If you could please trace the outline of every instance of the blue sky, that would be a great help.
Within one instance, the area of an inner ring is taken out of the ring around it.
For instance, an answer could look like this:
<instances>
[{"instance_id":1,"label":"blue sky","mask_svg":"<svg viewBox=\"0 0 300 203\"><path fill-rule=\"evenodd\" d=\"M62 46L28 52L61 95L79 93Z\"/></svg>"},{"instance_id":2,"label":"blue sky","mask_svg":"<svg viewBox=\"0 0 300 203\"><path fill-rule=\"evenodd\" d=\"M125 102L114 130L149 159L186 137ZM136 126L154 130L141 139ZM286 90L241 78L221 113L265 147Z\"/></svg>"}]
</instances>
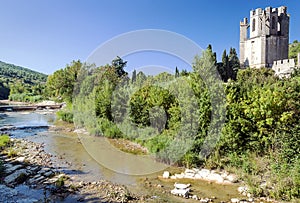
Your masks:
<instances>
[{"instance_id":1,"label":"blue sky","mask_svg":"<svg viewBox=\"0 0 300 203\"><path fill-rule=\"evenodd\" d=\"M230 1L212 0L114 0L30 0L23 1L14 0L0 0L0 61L12 63L26 67L46 73L51 73L58 69L62 68L73 60L79 59L83 61L101 44L120 34L141 29L161 29L171 31L183 35L197 43L201 48L206 48L208 44L212 44L220 59L223 50L234 46L238 51L239 41L239 21L244 17L248 17L250 10L260 7L264 8L268 6L276 7L286 5L291 16L290 25L290 42L300 39L300 6L298 1L260 0L234 0ZM128 66L136 66L139 64L128 61ZM175 62L170 62L170 66L174 67ZM155 61L148 63L161 64Z\"/></svg>"}]
</instances>

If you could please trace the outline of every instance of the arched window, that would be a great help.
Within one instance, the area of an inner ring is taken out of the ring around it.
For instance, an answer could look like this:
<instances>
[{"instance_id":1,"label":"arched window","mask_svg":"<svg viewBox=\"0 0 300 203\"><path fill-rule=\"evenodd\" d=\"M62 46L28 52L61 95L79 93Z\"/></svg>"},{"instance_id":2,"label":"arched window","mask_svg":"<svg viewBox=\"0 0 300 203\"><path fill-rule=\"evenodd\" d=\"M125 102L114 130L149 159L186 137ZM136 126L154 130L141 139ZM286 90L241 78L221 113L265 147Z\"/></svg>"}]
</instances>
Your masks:
<instances>
[{"instance_id":1,"label":"arched window","mask_svg":"<svg viewBox=\"0 0 300 203\"><path fill-rule=\"evenodd\" d=\"M276 25L276 20L274 16L272 18L272 29L275 29Z\"/></svg>"},{"instance_id":2,"label":"arched window","mask_svg":"<svg viewBox=\"0 0 300 203\"><path fill-rule=\"evenodd\" d=\"M255 25L256 23L254 18L252 21L252 32L255 31Z\"/></svg>"}]
</instances>

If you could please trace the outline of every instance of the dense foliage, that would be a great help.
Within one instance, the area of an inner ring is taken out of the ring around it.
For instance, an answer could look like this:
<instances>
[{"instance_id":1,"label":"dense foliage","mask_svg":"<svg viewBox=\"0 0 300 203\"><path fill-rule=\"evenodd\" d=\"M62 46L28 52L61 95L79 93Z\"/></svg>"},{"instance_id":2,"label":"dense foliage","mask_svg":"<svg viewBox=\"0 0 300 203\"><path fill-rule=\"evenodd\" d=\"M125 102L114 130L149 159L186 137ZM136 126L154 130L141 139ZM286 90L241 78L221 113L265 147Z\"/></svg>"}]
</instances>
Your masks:
<instances>
[{"instance_id":1,"label":"dense foliage","mask_svg":"<svg viewBox=\"0 0 300 203\"><path fill-rule=\"evenodd\" d=\"M25 68L11 64L5 63L0 61L0 99L8 99L16 101L27 101L34 102L42 99L42 95L44 90L44 85L47 79L47 75Z\"/></svg>"},{"instance_id":2,"label":"dense foliage","mask_svg":"<svg viewBox=\"0 0 300 203\"><path fill-rule=\"evenodd\" d=\"M61 83L55 87L53 96L59 96L70 102L71 91L73 95L72 104L60 115L66 119L74 121L77 126L86 128L91 134L104 136L112 138L124 138L142 144L161 161L190 167L200 165L215 168L224 168L228 170L233 170L241 175L251 188L253 193L259 195L264 195L287 200L300 197L300 126L300 99L300 71L296 71L290 78L278 79L272 70L267 68L238 70L238 60L235 50L231 49L229 57L224 50L223 63L216 63L216 56L210 47L199 56L195 56L192 72L175 70L174 74L162 73L155 76L147 76L142 72L132 74L130 79L125 71L126 63L119 56L110 64L96 68L82 63L79 69L75 63L61 71L68 71L76 69L76 73L63 80L69 84ZM64 74L54 73L49 80L51 85ZM218 75L215 69L221 74L219 78L227 83L218 83ZM262 189L261 184L265 180L267 186ZM75 74L78 82L75 82Z\"/></svg>"},{"instance_id":3,"label":"dense foliage","mask_svg":"<svg viewBox=\"0 0 300 203\"><path fill-rule=\"evenodd\" d=\"M63 69L56 71L51 75L48 76L46 84L46 95L51 98L58 101L65 101L71 104L73 92L75 82L77 81L77 75L83 64L78 60L79 61L73 61L69 66L69 64Z\"/></svg>"},{"instance_id":4,"label":"dense foliage","mask_svg":"<svg viewBox=\"0 0 300 203\"><path fill-rule=\"evenodd\" d=\"M294 59L295 59L296 63L297 61L297 56L299 52L300 54L300 41L299 43L296 39L294 42L289 45L289 58Z\"/></svg>"}]
</instances>

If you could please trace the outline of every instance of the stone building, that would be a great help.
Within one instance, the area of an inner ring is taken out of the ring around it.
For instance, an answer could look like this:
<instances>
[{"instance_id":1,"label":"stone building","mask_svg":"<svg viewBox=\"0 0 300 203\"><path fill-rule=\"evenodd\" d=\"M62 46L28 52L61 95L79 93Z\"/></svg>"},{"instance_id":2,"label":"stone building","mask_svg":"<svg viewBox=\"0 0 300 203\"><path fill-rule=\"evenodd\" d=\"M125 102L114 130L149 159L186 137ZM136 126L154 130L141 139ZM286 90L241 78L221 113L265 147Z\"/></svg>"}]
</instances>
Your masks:
<instances>
[{"instance_id":1,"label":"stone building","mask_svg":"<svg viewBox=\"0 0 300 203\"><path fill-rule=\"evenodd\" d=\"M254 68L267 67L272 67L275 61L283 60L288 59L289 39L289 25L290 17L287 11L287 7L283 6L278 8L274 8L268 7L264 10L260 8L250 11L250 21L245 17L241 23L240 21L240 57L241 67L250 67ZM284 63L288 63L291 61L284 61Z\"/></svg>"},{"instance_id":2,"label":"stone building","mask_svg":"<svg viewBox=\"0 0 300 203\"><path fill-rule=\"evenodd\" d=\"M289 77L290 75L293 71L296 66L295 64L295 60L293 59L283 59L285 60L280 60L274 61L272 68L275 72L275 75L278 75L280 78L285 77Z\"/></svg>"}]
</instances>

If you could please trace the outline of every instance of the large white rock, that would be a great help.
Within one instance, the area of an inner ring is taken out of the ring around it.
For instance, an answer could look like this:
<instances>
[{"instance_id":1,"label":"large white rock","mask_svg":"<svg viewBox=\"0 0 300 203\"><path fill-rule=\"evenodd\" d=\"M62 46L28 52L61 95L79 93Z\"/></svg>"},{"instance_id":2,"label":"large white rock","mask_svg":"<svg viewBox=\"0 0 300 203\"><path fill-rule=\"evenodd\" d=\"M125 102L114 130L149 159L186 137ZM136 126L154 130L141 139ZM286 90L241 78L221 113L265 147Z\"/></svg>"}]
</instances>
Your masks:
<instances>
[{"instance_id":1,"label":"large white rock","mask_svg":"<svg viewBox=\"0 0 300 203\"><path fill-rule=\"evenodd\" d=\"M185 189L181 189L173 188L175 189L171 190L171 194L180 196L187 197L189 193L190 189L190 188Z\"/></svg>"},{"instance_id":2,"label":"large white rock","mask_svg":"<svg viewBox=\"0 0 300 203\"><path fill-rule=\"evenodd\" d=\"M171 176L170 175L169 171L164 171L163 176L163 178L167 179Z\"/></svg>"},{"instance_id":3,"label":"large white rock","mask_svg":"<svg viewBox=\"0 0 300 203\"><path fill-rule=\"evenodd\" d=\"M210 170L206 169L202 169L196 174L198 174L203 178L205 179L210 173Z\"/></svg>"},{"instance_id":4,"label":"large white rock","mask_svg":"<svg viewBox=\"0 0 300 203\"><path fill-rule=\"evenodd\" d=\"M190 187L192 185L188 184L184 184L176 183L174 185L175 188L180 189L186 189Z\"/></svg>"},{"instance_id":5,"label":"large white rock","mask_svg":"<svg viewBox=\"0 0 300 203\"><path fill-rule=\"evenodd\" d=\"M196 173L198 174L195 174L194 179L203 179L203 178L200 174Z\"/></svg>"},{"instance_id":6,"label":"large white rock","mask_svg":"<svg viewBox=\"0 0 300 203\"><path fill-rule=\"evenodd\" d=\"M235 198L232 198L231 201L231 203L239 203L239 199Z\"/></svg>"},{"instance_id":7,"label":"large white rock","mask_svg":"<svg viewBox=\"0 0 300 203\"><path fill-rule=\"evenodd\" d=\"M220 174L214 173L209 174L206 178L207 180L219 183L223 183L224 181L224 180Z\"/></svg>"},{"instance_id":8,"label":"large white rock","mask_svg":"<svg viewBox=\"0 0 300 203\"><path fill-rule=\"evenodd\" d=\"M237 175L233 174L229 174L226 178L228 180L233 183L235 183L239 180L238 179Z\"/></svg>"},{"instance_id":9,"label":"large white rock","mask_svg":"<svg viewBox=\"0 0 300 203\"><path fill-rule=\"evenodd\" d=\"M21 163L23 163L25 161L25 157L19 157L15 160Z\"/></svg>"}]
</instances>

